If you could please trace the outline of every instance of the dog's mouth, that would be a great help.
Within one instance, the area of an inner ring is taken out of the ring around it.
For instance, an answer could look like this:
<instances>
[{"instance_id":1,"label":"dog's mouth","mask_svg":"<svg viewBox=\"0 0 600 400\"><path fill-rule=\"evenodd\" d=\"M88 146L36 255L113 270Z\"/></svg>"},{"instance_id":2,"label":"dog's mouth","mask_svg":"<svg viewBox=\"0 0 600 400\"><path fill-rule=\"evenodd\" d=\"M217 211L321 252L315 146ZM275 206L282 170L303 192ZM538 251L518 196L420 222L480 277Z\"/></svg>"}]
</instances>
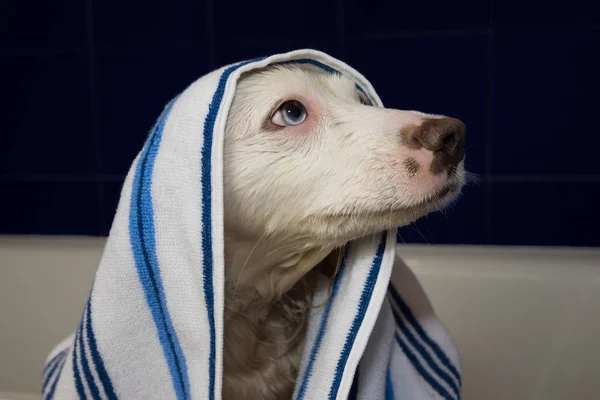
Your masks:
<instances>
[{"instance_id":1,"label":"dog's mouth","mask_svg":"<svg viewBox=\"0 0 600 400\"><path fill-rule=\"evenodd\" d=\"M336 219L343 218L354 219L363 217L372 219L380 216L389 218L390 216L403 214L412 215L424 215L430 212L443 207L457 197L463 187L459 182L452 180L435 190L436 191L425 198L411 205L397 206L391 205L388 208L376 210L360 210L326 214L320 216L327 219Z\"/></svg>"},{"instance_id":2,"label":"dog's mouth","mask_svg":"<svg viewBox=\"0 0 600 400\"><path fill-rule=\"evenodd\" d=\"M404 207L392 208L392 213L399 214L404 213L422 216L431 212L442 208L456 198L459 194L461 190L461 184L454 182L444 185L432 194L412 205ZM386 211L389 215L390 210Z\"/></svg>"},{"instance_id":3,"label":"dog's mouth","mask_svg":"<svg viewBox=\"0 0 600 400\"><path fill-rule=\"evenodd\" d=\"M421 207L429 205L441 204L442 205L457 195L461 191L461 186L456 182L448 182L448 183L439 188L435 193L418 203L413 207Z\"/></svg>"},{"instance_id":4,"label":"dog's mouth","mask_svg":"<svg viewBox=\"0 0 600 400\"><path fill-rule=\"evenodd\" d=\"M364 208L353 210L316 215L306 220L309 227L316 225L326 225L338 232L335 238L340 243L360 237L386 229L392 229L407 225L434 211L443 209L447 205L458 197L462 189L461 181L452 179L448 182L426 197L410 205L394 205L373 209Z\"/></svg>"}]
</instances>

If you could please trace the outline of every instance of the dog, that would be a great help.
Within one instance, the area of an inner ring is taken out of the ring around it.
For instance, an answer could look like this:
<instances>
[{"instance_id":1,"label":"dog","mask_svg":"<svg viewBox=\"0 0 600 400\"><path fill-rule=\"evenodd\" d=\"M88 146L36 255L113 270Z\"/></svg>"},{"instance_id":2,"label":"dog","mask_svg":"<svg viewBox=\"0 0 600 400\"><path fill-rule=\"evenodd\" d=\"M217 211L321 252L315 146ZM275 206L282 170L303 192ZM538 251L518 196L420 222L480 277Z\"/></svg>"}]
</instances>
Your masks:
<instances>
[{"instance_id":1,"label":"dog","mask_svg":"<svg viewBox=\"0 0 600 400\"><path fill-rule=\"evenodd\" d=\"M467 179L464 163L465 124L458 119L418 112L374 107L350 79L309 65L290 64L269 67L245 73L239 81L226 124L224 151L224 203L226 280L223 399L288 399L292 397L315 286L319 275L333 281L345 243L392 228L406 225L456 199Z\"/></svg>"}]
</instances>

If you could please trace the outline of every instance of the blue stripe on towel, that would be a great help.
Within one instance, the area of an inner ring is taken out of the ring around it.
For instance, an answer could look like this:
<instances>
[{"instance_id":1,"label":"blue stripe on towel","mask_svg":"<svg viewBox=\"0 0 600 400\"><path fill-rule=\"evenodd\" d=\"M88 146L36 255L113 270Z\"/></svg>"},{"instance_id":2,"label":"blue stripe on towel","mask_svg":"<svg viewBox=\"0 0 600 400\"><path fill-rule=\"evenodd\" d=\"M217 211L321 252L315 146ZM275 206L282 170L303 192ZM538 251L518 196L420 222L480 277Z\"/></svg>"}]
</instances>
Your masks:
<instances>
[{"instance_id":1,"label":"blue stripe on towel","mask_svg":"<svg viewBox=\"0 0 600 400\"><path fill-rule=\"evenodd\" d=\"M62 371L68 357L64 356L66 357L63 357L60 363L56 377L49 390L46 396L45 395L45 400L52 400L54 396L55 391L57 384L61 377Z\"/></svg>"},{"instance_id":2,"label":"blue stripe on towel","mask_svg":"<svg viewBox=\"0 0 600 400\"><path fill-rule=\"evenodd\" d=\"M345 272L347 256L349 247L349 244L344 253L340 266L340 268L334 281L331 294L326 304L322 314L319 329L309 357L309 361L304 374L301 385L298 391L297 400L303 400L305 395L309 380L312 374L313 366L326 330L329 314L333 303L339 290L340 283Z\"/></svg>"},{"instance_id":3,"label":"blue stripe on towel","mask_svg":"<svg viewBox=\"0 0 600 400\"><path fill-rule=\"evenodd\" d=\"M204 122L203 139L201 175L202 195L202 220L203 224L202 235L203 263L203 281L205 300L207 309L210 333L209 376L209 400L215 399L215 373L216 351L216 338L214 308L213 269L212 230L212 194L211 189L212 183L211 178L213 133L215 123L224 94L228 79L233 72L239 68L250 63L262 60L263 58L238 63L224 70L219 80L217 88L209 105L209 110Z\"/></svg>"},{"instance_id":4,"label":"blue stripe on towel","mask_svg":"<svg viewBox=\"0 0 600 400\"><path fill-rule=\"evenodd\" d=\"M86 333L91 356L93 364L104 389L104 391L109 400L117 400L117 398L110 378L105 368L104 362L99 352L93 328L91 305L91 295L86 308Z\"/></svg>"},{"instance_id":5,"label":"blue stripe on towel","mask_svg":"<svg viewBox=\"0 0 600 400\"><path fill-rule=\"evenodd\" d=\"M298 64L307 64L319 67L329 73L338 75L342 75L341 72L325 64L315 60L311 59L295 59L297 60L292 60L274 63L274 65ZM371 105L374 104L372 100L360 85L355 84L356 88L367 97Z\"/></svg>"},{"instance_id":6,"label":"blue stripe on towel","mask_svg":"<svg viewBox=\"0 0 600 400\"><path fill-rule=\"evenodd\" d=\"M447 400L455 400L455 398L448 393L439 383L438 381L434 379L420 363L416 356L412 353L407 344L403 342L403 341L397 333L395 333L396 340L403 352L407 357L415 369L428 384L442 397Z\"/></svg>"},{"instance_id":7,"label":"blue stripe on towel","mask_svg":"<svg viewBox=\"0 0 600 400\"><path fill-rule=\"evenodd\" d=\"M451 373L458 382L458 387L462 387L462 382L460 374L456 368L445 353L439 346L427 333L419 323L409 306L405 302L395 288L390 283L389 287L389 291L395 303L406 317L408 321L413 327L422 340L430 347L441 362Z\"/></svg>"},{"instance_id":8,"label":"blue stripe on towel","mask_svg":"<svg viewBox=\"0 0 600 400\"><path fill-rule=\"evenodd\" d=\"M341 355L337 363L335 376L328 397L330 399L334 399L337 395L343 374L350 351L353 345L360 327L362 323L370 301L374 287L378 277L387 241L387 232L384 232L379 245L360 298L358 310L352 323L350 331L347 336Z\"/></svg>"},{"instance_id":9,"label":"blue stripe on towel","mask_svg":"<svg viewBox=\"0 0 600 400\"><path fill-rule=\"evenodd\" d=\"M76 389L80 399L87 399L81 378L79 369L77 361L77 352L79 340L81 334L82 326L80 322L80 324L75 337L72 354L72 363L73 375Z\"/></svg>"},{"instance_id":10,"label":"blue stripe on towel","mask_svg":"<svg viewBox=\"0 0 600 400\"><path fill-rule=\"evenodd\" d=\"M319 67L329 73L338 75L342 75L339 71L325 64L315 60L311 59L297 59L293 60L285 61L274 63L274 65L300 64L307 64Z\"/></svg>"},{"instance_id":11,"label":"blue stripe on towel","mask_svg":"<svg viewBox=\"0 0 600 400\"><path fill-rule=\"evenodd\" d=\"M67 349L66 349L59 352L50 359L46 364L43 371L43 375L45 378L50 369L52 369L64 355L66 353Z\"/></svg>"},{"instance_id":12,"label":"blue stripe on towel","mask_svg":"<svg viewBox=\"0 0 600 400\"><path fill-rule=\"evenodd\" d=\"M130 210L129 230L131 243L140 282L142 286L157 329L159 338L172 380L177 399L182 400L189 398L189 380L187 370L186 360L176 335L167 306L156 250L154 220L154 212L152 202L152 176L154 164L168 116L176 100L175 98L165 109L162 115L156 124L150 137L139 159L133 183Z\"/></svg>"},{"instance_id":13,"label":"blue stripe on towel","mask_svg":"<svg viewBox=\"0 0 600 400\"><path fill-rule=\"evenodd\" d=\"M80 329L78 344L80 351L80 355L82 368L84 375L84 377L92 397L95 400L101 400L100 393L90 369L85 350L84 338L85 330L83 326ZM86 306L86 312L89 307L89 300ZM88 342L87 337L85 342ZM85 314L83 318L85 320ZM82 322L83 325L83 319Z\"/></svg>"},{"instance_id":14,"label":"blue stripe on towel","mask_svg":"<svg viewBox=\"0 0 600 400\"><path fill-rule=\"evenodd\" d=\"M442 369L438 365L428 352L415 337L410 330L405 324L403 320L396 310L392 306L392 312L397 326L415 350L420 354L421 358L425 361L432 371L436 373L452 390L459 400L460 398L460 391L455 381Z\"/></svg>"},{"instance_id":15,"label":"blue stripe on towel","mask_svg":"<svg viewBox=\"0 0 600 400\"><path fill-rule=\"evenodd\" d=\"M392 381L391 376L390 368L388 366L386 373L386 384L385 399L388 400L395 400L394 390Z\"/></svg>"},{"instance_id":16,"label":"blue stripe on towel","mask_svg":"<svg viewBox=\"0 0 600 400\"><path fill-rule=\"evenodd\" d=\"M44 376L42 388L42 392L43 394L46 390L48 383L54 374L57 368L60 363L65 357L67 353L68 349L65 349L57 354L49 361L44 369Z\"/></svg>"}]
</instances>

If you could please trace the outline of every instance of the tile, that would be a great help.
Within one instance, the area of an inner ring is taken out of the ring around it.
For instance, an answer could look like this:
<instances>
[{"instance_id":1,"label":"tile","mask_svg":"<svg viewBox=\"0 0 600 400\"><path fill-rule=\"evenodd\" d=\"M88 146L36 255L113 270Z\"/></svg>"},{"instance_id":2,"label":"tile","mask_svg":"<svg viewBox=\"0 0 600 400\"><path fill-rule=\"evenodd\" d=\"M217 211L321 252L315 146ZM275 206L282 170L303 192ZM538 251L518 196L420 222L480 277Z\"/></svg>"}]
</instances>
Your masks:
<instances>
[{"instance_id":1,"label":"tile","mask_svg":"<svg viewBox=\"0 0 600 400\"><path fill-rule=\"evenodd\" d=\"M412 30L469 29L488 26L490 18L490 1L461 0L457 2L425 1L401 2L392 0L374 0L368 1L350 0L345 3L346 9L346 19L349 32L354 35L363 33L372 34L391 33Z\"/></svg>"},{"instance_id":2,"label":"tile","mask_svg":"<svg viewBox=\"0 0 600 400\"><path fill-rule=\"evenodd\" d=\"M206 36L206 8L205 1L172 0L167 3L161 2L104 0L93 2L94 8L95 45L100 46L125 46L130 47L138 45L168 45L203 44Z\"/></svg>"},{"instance_id":3,"label":"tile","mask_svg":"<svg viewBox=\"0 0 600 400\"><path fill-rule=\"evenodd\" d=\"M282 42L257 40L250 43L230 43L220 44L216 50L216 55L218 66L221 66L242 61L283 53L299 49L309 48L322 51L334 57L340 57L340 49L334 41L318 40L303 38L298 40Z\"/></svg>"},{"instance_id":4,"label":"tile","mask_svg":"<svg viewBox=\"0 0 600 400\"><path fill-rule=\"evenodd\" d=\"M520 27L543 26L577 26L583 24L600 22L600 3L587 0L576 0L572 1L567 4L558 2L550 2L539 0L520 1L516 0L492 1L494 24L499 27Z\"/></svg>"},{"instance_id":5,"label":"tile","mask_svg":"<svg viewBox=\"0 0 600 400\"><path fill-rule=\"evenodd\" d=\"M492 203L491 214L493 243L499 245L582 246L600 246L600 234L598 230L600 223L600 214L597 209L600 202L600 186L596 183L492 183Z\"/></svg>"},{"instance_id":6,"label":"tile","mask_svg":"<svg viewBox=\"0 0 600 400\"><path fill-rule=\"evenodd\" d=\"M121 53L99 54L98 59L98 99L101 139L101 153L104 174L126 174L137 154L141 150L150 130L168 102L197 79L208 72L207 63L199 52L173 49L171 50L141 51L129 51Z\"/></svg>"},{"instance_id":7,"label":"tile","mask_svg":"<svg viewBox=\"0 0 600 400\"><path fill-rule=\"evenodd\" d=\"M117 182L104 182L104 216L105 220L102 223L102 236L108 236L109 232L114 220L118 205L120 201L121 193L123 187L124 181Z\"/></svg>"},{"instance_id":8,"label":"tile","mask_svg":"<svg viewBox=\"0 0 600 400\"><path fill-rule=\"evenodd\" d=\"M85 2L80 0L64 0L42 1L33 3L17 0L3 0L0 4L0 46L16 49L29 48L54 48L59 49L72 48L85 45L87 41L86 31Z\"/></svg>"},{"instance_id":9,"label":"tile","mask_svg":"<svg viewBox=\"0 0 600 400\"><path fill-rule=\"evenodd\" d=\"M10 182L2 181L0 185L0 234L31 234L54 235L98 235L100 230L98 215L97 186L95 182Z\"/></svg>"},{"instance_id":10,"label":"tile","mask_svg":"<svg viewBox=\"0 0 600 400\"><path fill-rule=\"evenodd\" d=\"M495 48L494 83L493 137L492 174L529 175L600 174L600 165L597 161L600 139L592 116L597 114L597 97L600 90L600 60L592 49L600 48L600 31L576 33L545 33L521 35L501 35L497 37Z\"/></svg>"},{"instance_id":11,"label":"tile","mask_svg":"<svg viewBox=\"0 0 600 400\"><path fill-rule=\"evenodd\" d=\"M456 244L486 244L485 229L485 199L484 195L485 183L470 184L463 189L461 197L441 211L434 212L412 224L398 229L397 243Z\"/></svg>"},{"instance_id":12,"label":"tile","mask_svg":"<svg viewBox=\"0 0 600 400\"><path fill-rule=\"evenodd\" d=\"M468 170L477 173L484 173L484 153L486 133L486 127L487 39L483 37L423 37L419 38L373 41L351 46L348 62L371 81L386 107L447 115L463 120L467 126L466 163Z\"/></svg>"},{"instance_id":13,"label":"tile","mask_svg":"<svg viewBox=\"0 0 600 400\"><path fill-rule=\"evenodd\" d=\"M2 106L6 112L3 116L4 123L0 151L0 173L91 173L94 169L94 152L90 110L89 81L87 73L87 60L80 57L67 55L51 57L0 57L3 68L3 72L0 83L3 97L7 103Z\"/></svg>"},{"instance_id":14,"label":"tile","mask_svg":"<svg viewBox=\"0 0 600 400\"><path fill-rule=\"evenodd\" d=\"M323 39L336 35L337 29L336 22L338 9L336 1L306 0L299 4L287 3L276 0L251 1L235 0L228 1L214 1L215 18L214 22L216 39L220 42L225 39L245 39L249 37L256 37L263 38L267 41L274 40L284 41L310 37Z\"/></svg>"}]
</instances>

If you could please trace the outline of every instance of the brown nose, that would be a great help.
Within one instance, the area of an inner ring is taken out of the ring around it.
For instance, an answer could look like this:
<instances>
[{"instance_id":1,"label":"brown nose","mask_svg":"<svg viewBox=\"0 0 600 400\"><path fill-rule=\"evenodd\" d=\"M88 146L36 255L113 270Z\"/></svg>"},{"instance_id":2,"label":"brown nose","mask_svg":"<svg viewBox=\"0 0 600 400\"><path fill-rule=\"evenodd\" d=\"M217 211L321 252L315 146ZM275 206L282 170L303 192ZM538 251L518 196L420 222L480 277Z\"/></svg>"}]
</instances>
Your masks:
<instances>
[{"instance_id":1,"label":"brown nose","mask_svg":"<svg viewBox=\"0 0 600 400\"><path fill-rule=\"evenodd\" d=\"M433 173L438 173L458 165L464 157L464 149L466 134L466 126L462 121L452 118L442 118L440 119L428 119L423 122L420 127L414 130L411 135L410 140L414 146L421 147L434 152L435 157L431 167Z\"/></svg>"}]
</instances>

